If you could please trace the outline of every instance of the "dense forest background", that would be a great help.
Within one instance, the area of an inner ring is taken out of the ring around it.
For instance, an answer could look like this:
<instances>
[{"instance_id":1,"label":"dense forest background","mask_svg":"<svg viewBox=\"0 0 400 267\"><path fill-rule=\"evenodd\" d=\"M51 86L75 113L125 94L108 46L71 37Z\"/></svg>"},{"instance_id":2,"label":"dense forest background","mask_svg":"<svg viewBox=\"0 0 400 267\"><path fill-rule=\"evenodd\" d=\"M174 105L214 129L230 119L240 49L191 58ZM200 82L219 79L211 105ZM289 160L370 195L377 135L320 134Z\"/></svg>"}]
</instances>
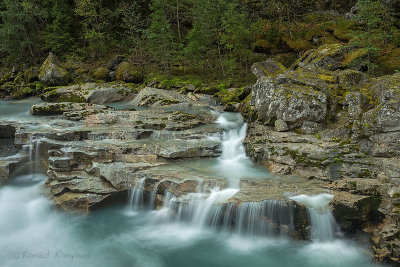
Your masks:
<instances>
[{"instance_id":1,"label":"dense forest background","mask_svg":"<svg viewBox=\"0 0 400 267\"><path fill-rule=\"evenodd\" d=\"M113 57L121 54L128 57L136 65L145 68L148 73L181 74L196 73L200 75L212 74L234 79L248 80L250 64L269 56L275 57L288 67L304 52L324 44L335 43L342 43L352 49L348 64L355 64L362 70L377 75L392 73L400 70L400 1L354 0L343 1L339 0L324 1L300 0L150 0L0 0L0 63L2 67L21 64L29 66L41 64L51 50L66 64L80 62L97 65L107 62Z\"/></svg>"}]
</instances>

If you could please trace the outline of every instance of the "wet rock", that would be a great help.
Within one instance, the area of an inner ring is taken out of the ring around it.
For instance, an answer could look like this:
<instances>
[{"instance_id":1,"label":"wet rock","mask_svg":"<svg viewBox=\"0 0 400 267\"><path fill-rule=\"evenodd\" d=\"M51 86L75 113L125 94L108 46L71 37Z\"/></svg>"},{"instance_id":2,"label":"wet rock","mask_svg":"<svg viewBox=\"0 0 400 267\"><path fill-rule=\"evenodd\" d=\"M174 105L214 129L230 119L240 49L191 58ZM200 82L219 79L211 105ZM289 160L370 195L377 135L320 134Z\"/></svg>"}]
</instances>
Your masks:
<instances>
[{"instance_id":1,"label":"wet rock","mask_svg":"<svg viewBox=\"0 0 400 267\"><path fill-rule=\"evenodd\" d=\"M64 102L60 103L43 103L37 104L32 106L31 111L30 110L31 115L61 115L65 113L72 112L81 112L85 116L102 112L109 109L108 107L100 105L89 104L79 103Z\"/></svg>"},{"instance_id":2,"label":"wet rock","mask_svg":"<svg viewBox=\"0 0 400 267\"><path fill-rule=\"evenodd\" d=\"M105 200L110 197L110 194L102 194L82 193L66 192L66 193L52 197L54 201L57 208L67 211L72 212L74 211L80 213L86 214L93 210L97 205Z\"/></svg>"},{"instance_id":3,"label":"wet rock","mask_svg":"<svg viewBox=\"0 0 400 267\"><path fill-rule=\"evenodd\" d=\"M60 62L56 56L52 53L50 51L49 55L45 61L42 65L39 71L39 78L41 82L51 85L65 85L69 82L70 76L67 70L62 67Z\"/></svg>"},{"instance_id":4,"label":"wet rock","mask_svg":"<svg viewBox=\"0 0 400 267\"><path fill-rule=\"evenodd\" d=\"M337 220L342 230L346 232L350 232L354 231L358 229L362 229L364 225L370 221L369 217L374 216L378 219L377 212L381 200L381 196L364 196L350 193L346 192L334 191L334 198L331 204L333 211L334 216Z\"/></svg>"},{"instance_id":5,"label":"wet rock","mask_svg":"<svg viewBox=\"0 0 400 267\"><path fill-rule=\"evenodd\" d=\"M10 124L0 124L0 139L14 139L15 137L16 127L14 125Z\"/></svg>"}]
</instances>

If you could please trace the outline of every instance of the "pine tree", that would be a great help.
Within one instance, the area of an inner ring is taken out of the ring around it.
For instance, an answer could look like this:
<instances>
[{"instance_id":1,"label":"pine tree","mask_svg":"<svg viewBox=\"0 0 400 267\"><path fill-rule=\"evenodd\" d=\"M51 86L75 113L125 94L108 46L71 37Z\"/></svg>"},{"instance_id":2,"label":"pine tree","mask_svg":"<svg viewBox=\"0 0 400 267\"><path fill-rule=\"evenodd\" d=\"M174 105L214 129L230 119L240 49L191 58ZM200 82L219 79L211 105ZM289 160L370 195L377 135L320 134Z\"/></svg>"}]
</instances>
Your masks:
<instances>
[{"instance_id":1,"label":"pine tree","mask_svg":"<svg viewBox=\"0 0 400 267\"><path fill-rule=\"evenodd\" d=\"M72 31L73 15L71 11L71 8L65 0L53 0L52 7L50 17L52 21L46 28L46 42L49 49L59 55L61 55L68 51L74 50L74 40L72 36Z\"/></svg>"},{"instance_id":2,"label":"pine tree","mask_svg":"<svg viewBox=\"0 0 400 267\"><path fill-rule=\"evenodd\" d=\"M148 45L151 54L156 60L160 62L163 67L164 71L168 71L169 66L176 50L175 49L176 45L173 41L173 35L171 31L171 26L166 17L162 0L153 0L151 7L152 12L150 16L151 18L151 24L147 33Z\"/></svg>"},{"instance_id":3,"label":"pine tree","mask_svg":"<svg viewBox=\"0 0 400 267\"><path fill-rule=\"evenodd\" d=\"M363 29L353 32L353 39L350 43L350 46L365 49L367 57L365 58L363 63L366 64L369 73L374 70L378 66L374 63L374 59L379 55L382 45L386 40L389 36L385 29L385 25L388 21L388 16L387 11L380 1L376 0L359 0L357 4L359 8L358 12L356 16L356 20L361 23Z\"/></svg>"},{"instance_id":4,"label":"pine tree","mask_svg":"<svg viewBox=\"0 0 400 267\"><path fill-rule=\"evenodd\" d=\"M32 0L3 0L3 9L0 13L0 20L3 22L0 25L0 52L3 53L9 62L17 61L34 62L38 59L38 54L41 48L41 35L38 33L41 26L40 22L45 20L45 14L40 1Z\"/></svg>"}]
</instances>

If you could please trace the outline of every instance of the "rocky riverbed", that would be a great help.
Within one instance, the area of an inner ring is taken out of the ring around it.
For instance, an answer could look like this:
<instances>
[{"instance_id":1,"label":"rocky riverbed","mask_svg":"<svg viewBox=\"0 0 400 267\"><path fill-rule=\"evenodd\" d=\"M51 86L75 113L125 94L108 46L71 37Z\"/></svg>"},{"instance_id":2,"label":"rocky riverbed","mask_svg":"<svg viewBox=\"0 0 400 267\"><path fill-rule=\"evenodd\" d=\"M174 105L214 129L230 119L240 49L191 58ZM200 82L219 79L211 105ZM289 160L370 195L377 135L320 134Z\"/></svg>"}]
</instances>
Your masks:
<instances>
[{"instance_id":1,"label":"rocky riverbed","mask_svg":"<svg viewBox=\"0 0 400 267\"><path fill-rule=\"evenodd\" d=\"M192 90L174 91L147 87L140 90L130 85L110 83L91 83L52 88L42 95L42 101L35 100L4 105L0 119L0 183L5 183L19 172L22 168L40 168L47 172L45 191L59 209L86 214L112 203L124 201L128 193L139 196L156 210L168 206L179 215L188 214L195 194L202 199L210 199L216 187L224 197L215 202L220 208L213 213L213 221L233 227L240 224L235 214L248 214L256 207L260 210L276 209L290 211L292 220L273 217L270 213L257 213L258 219L273 227L274 233L287 233L294 238L311 239L309 206L293 200L292 196L328 193L333 195L330 208L343 233L352 238L366 232L370 236L375 260L398 265L400 254L399 240L400 162L399 158L400 130L400 91L398 74L372 79L361 72L343 68L343 52L341 46L329 45L308 52L288 70L273 59L254 64L252 70L259 80L248 90L241 90L242 103L228 103L224 108L212 97ZM225 118L221 110L241 111L247 124L237 115ZM232 159L223 154L229 146L235 149L227 154L238 156ZM233 187L238 191L223 191ZM223 143L228 140L232 142L227 146Z\"/></svg>"}]
</instances>

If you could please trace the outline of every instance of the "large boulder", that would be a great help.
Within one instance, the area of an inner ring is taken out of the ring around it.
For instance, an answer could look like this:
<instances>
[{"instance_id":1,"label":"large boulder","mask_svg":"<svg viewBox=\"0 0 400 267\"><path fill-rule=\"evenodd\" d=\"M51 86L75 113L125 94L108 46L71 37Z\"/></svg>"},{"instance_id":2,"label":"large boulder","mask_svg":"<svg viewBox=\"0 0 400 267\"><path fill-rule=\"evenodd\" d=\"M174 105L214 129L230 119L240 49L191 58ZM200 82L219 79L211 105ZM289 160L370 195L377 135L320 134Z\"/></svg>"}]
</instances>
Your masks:
<instances>
[{"instance_id":1,"label":"large boulder","mask_svg":"<svg viewBox=\"0 0 400 267\"><path fill-rule=\"evenodd\" d=\"M116 69L115 74L116 79L122 81L135 83L139 83L143 82L144 77L142 70L134 65L130 63L125 61L125 62L120 63Z\"/></svg>"},{"instance_id":2,"label":"large boulder","mask_svg":"<svg viewBox=\"0 0 400 267\"><path fill-rule=\"evenodd\" d=\"M333 71L338 69L342 67L342 63L345 58L345 49L343 45L339 44L329 44L321 46L317 49L307 51L298 61L296 61L292 67L294 69L308 65Z\"/></svg>"},{"instance_id":3,"label":"large boulder","mask_svg":"<svg viewBox=\"0 0 400 267\"><path fill-rule=\"evenodd\" d=\"M284 84L271 88L267 82L267 88L258 87L261 92L259 95L263 94L264 98L260 99L256 99L255 103L259 103L259 119L264 122L270 123L277 119L283 120L288 123L289 128L300 127L304 121L320 122L324 121L327 113L327 99L326 95L307 86Z\"/></svg>"},{"instance_id":4,"label":"large boulder","mask_svg":"<svg viewBox=\"0 0 400 267\"><path fill-rule=\"evenodd\" d=\"M60 62L56 56L51 52L50 51L49 55L45 61L42 65L39 71L39 77L40 81L49 85L66 85L70 79L70 76L67 70L62 67Z\"/></svg>"},{"instance_id":5,"label":"large boulder","mask_svg":"<svg viewBox=\"0 0 400 267\"><path fill-rule=\"evenodd\" d=\"M101 83L86 83L84 84L51 88L46 93L41 96L44 101L51 102L73 102L80 103L85 102L95 104L102 104L123 101L131 100L135 95L137 91L136 87L129 86L123 83L119 84Z\"/></svg>"},{"instance_id":6,"label":"large boulder","mask_svg":"<svg viewBox=\"0 0 400 267\"><path fill-rule=\"evenodd\" d=\"M362 117L361 123L365 134L369 135L373 133L380 132L386 133L391 132L400 131L400 101L395 101L393 100L380 105L379 105L373 109L365 113Z\"/></svg>"},{"instance_id":7,"label":"large boulder","mask_svg":"<svg viewBox=\"0 0 400 267\"><path fill-rule=\"evenodd\" d=\"M103 81L108 81L109 79L109 72L107 68L103 67L99 67L94 69L90 71L89 72L89 76L96 81L100 80Z\"/></svg>"}]
</instances>

